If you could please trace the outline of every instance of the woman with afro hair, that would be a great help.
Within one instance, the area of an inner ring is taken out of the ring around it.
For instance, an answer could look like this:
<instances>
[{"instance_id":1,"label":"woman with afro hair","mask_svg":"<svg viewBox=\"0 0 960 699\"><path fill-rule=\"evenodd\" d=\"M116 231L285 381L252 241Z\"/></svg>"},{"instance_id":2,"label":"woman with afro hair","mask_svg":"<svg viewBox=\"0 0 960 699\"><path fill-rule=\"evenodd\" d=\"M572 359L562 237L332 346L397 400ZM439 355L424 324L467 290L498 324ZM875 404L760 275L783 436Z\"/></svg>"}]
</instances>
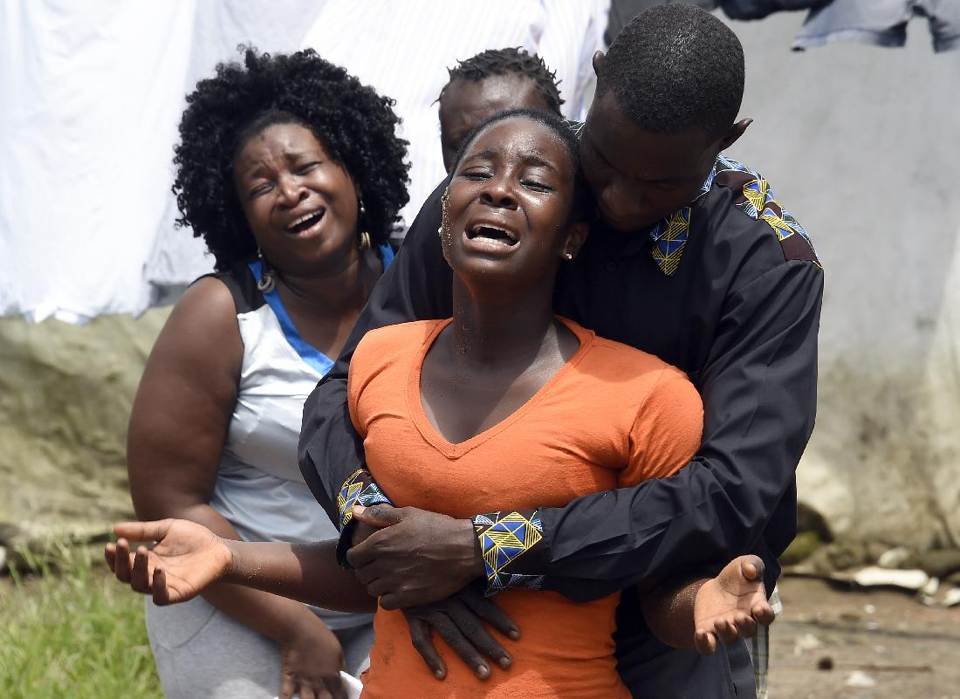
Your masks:
<instances>
[{"instance_id":1,"label":"woman with afro hair","mask_svg":"<svg viewBox=\"0 0 960 699\"><path fill-rule=\"evenodd\" d=\"M312 51L273 56L246 49L243 64L222 64L188 96L175 155L178 223L204 239L215 260L216 272L193 283L173 310L152 350L133 406L128 439L129 476L134 505L139 519L185 518L206 526L225 538L252 541L314 542L337 537L337 532L304 483L296 462L303 401L337 358L373 286L394 255L386 241L407 196L406 142L394 135L398 121L390 101ZM185 605L161 609L147 601L147 628L166 697L240 697L341 696L340 668L356 673L367 657L372 638L371 615L328 612L267 593L221 584Z\"/></svg>"}]
</instances>

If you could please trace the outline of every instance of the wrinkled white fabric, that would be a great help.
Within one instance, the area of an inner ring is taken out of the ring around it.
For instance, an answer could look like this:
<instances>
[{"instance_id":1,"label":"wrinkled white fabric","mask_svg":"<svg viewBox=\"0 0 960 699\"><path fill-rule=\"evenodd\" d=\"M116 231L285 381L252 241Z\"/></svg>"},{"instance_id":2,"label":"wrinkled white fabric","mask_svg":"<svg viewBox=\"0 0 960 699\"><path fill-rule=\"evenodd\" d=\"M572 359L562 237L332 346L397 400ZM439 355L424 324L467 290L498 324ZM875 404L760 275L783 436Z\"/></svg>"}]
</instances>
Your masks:
<instances>
[{"instance_id":1,"label":"wrinkled white fabric","mask_svg":"<svg viewBox=\"0 0 960 699\"><path fill-rule=\"evenodd\" d=\"M172 150L185 95L199 76L210 74L216 62L237 56L236 45L249 42L269 51L295 48L323 4L315 0L223 1L180 0L157 3L130 3L123 0L91 0L83 3L10 0L0 3L0 191L0 248L5 270L0 275L0 315L23 314L35 321L50 317L77 323L103 313L141 313L155 297L144 265L155 256L157 276L185 282L211 267L188 231L173 231L178 244L162 256L153 254L159 237L171 235L175 204L170 191Z\"/></svg>"},{"instance_id":2,"label":"wrinkled white fabric","mask_svg":"<svg viewBox=\"0 0 960 699\"><path fill-rule=\"evenodd\" d=\"M185 94L220 61L238 58L237 45L250 44L268 52L291 51L308 45L397 100L413 159L411 203L403 213L408 223L442 173L435 99L446 78L446 67L485 48L520 46L539 51L558 72L568 114L576 117L589 91L589 57L600 45L609 0L487 0L412 0L401 4L390 0L170 0L160 3L131 3L121 0L55 1L5 0L0 7L0 243L4 267L0 277L0 314L81 322L102 313L140 313L158 299L158 284L183 284L212 269L212 261L190 231L173 228L176 208L170 189L173 177L171 159Z\"/></svg>"}]
</instances>

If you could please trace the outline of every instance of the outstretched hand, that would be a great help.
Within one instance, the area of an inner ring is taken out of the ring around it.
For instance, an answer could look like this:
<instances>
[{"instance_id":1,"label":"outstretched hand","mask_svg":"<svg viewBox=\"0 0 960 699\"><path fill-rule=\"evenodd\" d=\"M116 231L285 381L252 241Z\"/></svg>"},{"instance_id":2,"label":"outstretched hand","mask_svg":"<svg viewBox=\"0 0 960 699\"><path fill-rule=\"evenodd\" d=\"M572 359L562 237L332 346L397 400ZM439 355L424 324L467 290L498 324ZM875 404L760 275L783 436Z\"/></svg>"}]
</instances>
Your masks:
<instances>
[{"instance_id":1,"label":"outstretched hand","mask_svg":"<svg viewBox=\"0 0 960 699\"><path fill-rule=\"evenodd\" d=\"M159 605L174 604L192 599L225 574L230 567L232 556L224 541L202 525L185 520L167 519L158 521L117 523L113 528L119 539L104 546L106 562L120 582L127 583L135 591L152 595L154 602ZM128 541L156 541L151 550L140 544L132 554Z\"/></svg>"},{"instance_id":2,"label":"outstretched hand","mask_svg":"<svg viewBox=\"0 0 960 699\"><path fill-rule=\"evenodd\" d=\"M726 565L717 576L706 581L697 592L694 605L695 647L700 654L709 655L715 652L718 642L728 644L742 638L755 636L758 624L767 625L773 622L775 615L767 600L763 580L764 565L759 557L752 555L738 557Z\"/></svg>"}]
</instances>

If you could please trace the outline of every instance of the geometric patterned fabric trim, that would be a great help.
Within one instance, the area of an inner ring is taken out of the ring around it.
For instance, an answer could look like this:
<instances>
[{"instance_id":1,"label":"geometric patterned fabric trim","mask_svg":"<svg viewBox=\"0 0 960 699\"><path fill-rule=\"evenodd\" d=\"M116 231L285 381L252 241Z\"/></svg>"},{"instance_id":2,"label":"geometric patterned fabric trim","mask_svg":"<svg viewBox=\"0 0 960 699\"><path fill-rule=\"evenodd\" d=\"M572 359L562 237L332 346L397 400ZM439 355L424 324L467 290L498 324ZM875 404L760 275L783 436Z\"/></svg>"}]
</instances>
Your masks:
<instances>
[{"instance_id":1,"label":"geometric patterned fabric trim","mask_svg":"<svg viewBox=\"0 0 960 699\"><path fill-rule=\"evenodd\" d=\"M487 581L487 595L493 594L509 588L520 587L538 589L542 586L543 576L511 572L510 568L522 557L540 544L543 539L543 529L537 509L523 513L517 511L497 512L474 517L473 522L480 545Z\"/></svg>"},{"instance_id":2,"label":"geometric patterned fabric trim","mask_svg":"<svg viewBox=\"0 0 960 699\"><path fill-rule=\"evenodd\" d=\"M341 531L350 522L353 516L352 508L358 504L368 507L378 504L393 504L390 500L380 489L367 470L363 469L358 469L349 476L343 483L337 498L337 507Z\"/></svg>"},{"instance_id":3,"label":"geometric patterned fabric trim","mask_svg":"<svg viewBox=\"0 0 960 699\"><path fill-rule=\"evenodd\" d=\"M782 207L775 197L773 190L768 181L759 173L734 160L722 155L717 158L716 179L718 185L730 188L735 191L734 203L741 211L755 220L764 221L770 227L785 250L793 247L793 239L802 240L801 247L808 249L808 254L805 258L820 266L810 235L791 213Z\"/></svg>"},{"instance_id":4,"label":"geometric patterned fabric trim","mask_svg":"<svg viewBox=\"0 0 960 699\"><path fill-rule=\"evenodd\" d=\"M769 182L761 175L742 164L723 155L719 155L715 164L694 201L706 194L714 184L738 190L733 203L743 212L755 220L764 221L774 232L785 251L791 251L787 259L807 259L820 266L810 235L789 211L785 210L776 200ZM659 222L649 233L653 244L651 252L654 261L665 275L672 276L677 270L689 237L692 209L692 204L679 209ZM795 244L794 240L804 241Z\"/></svg>"},{"instance_id":5,"label":"geometric patterned fabric trim","mask_svg":"<svg viewBox=\"0 0 960 699\"><path fill-rule=\"evenodd\" d=\"M672 276L676 271L683 254L689 235L691 220L692 205L681 208L666 217L655 226L649 234L653 244L651 251L652 257L659 268L665 275ZM716 173L714 168L710 172L700 189L694 201L706 194L712 187Z\"/></svg>"}]
</instances>

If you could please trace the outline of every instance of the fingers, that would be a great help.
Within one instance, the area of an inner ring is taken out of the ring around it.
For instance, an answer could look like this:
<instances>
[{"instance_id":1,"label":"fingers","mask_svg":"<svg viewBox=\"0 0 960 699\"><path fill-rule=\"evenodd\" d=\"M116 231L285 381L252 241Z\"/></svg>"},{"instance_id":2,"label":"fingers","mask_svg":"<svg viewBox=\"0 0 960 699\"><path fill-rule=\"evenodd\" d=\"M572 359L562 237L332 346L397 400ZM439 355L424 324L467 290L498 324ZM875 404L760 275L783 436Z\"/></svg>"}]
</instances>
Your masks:
<instances>
[{"instance_id":1,"label":"fingers","mask_svg":"<svg viewBox=\"0 0 960 699\"><path fill-rule=\"evenodd\" d=\"M418 618L413 617L405 613L413 645L437 680L443 680L446 675L446 667L434 645L430 629L426 622Z\"/></svg>"},{"instance_id":2,"label":"fingers","mask_svg":"<svg viewBox=\"0 0 960 699\"><path fill-rule=\"evenodd\" d=\"M736 625L726 618L715 623L714 629L722 642L727 645L731 644L738 640L738 631Z\"/></svg>"},{"instance_id":3,"label":"fingers","mask_svg":"<svg viewBox=\"0 0 960 699\"><path fill-rule=\"evenodd\" d=\"M479 617L502 634L517 641L520 637L520 630L508 616L489 598L472 588L467 588L457 597Z\"/></svg>"},{"instance_id":4,"label":"fingers","mask_svg":"<svg viewBox=\"0 0 960 699\"><path fill-rule=\"evenodd\" d=\"M300 699L317 699L318 693L314 691L314 688L305 684L301 684L297 693ZM329 699L328 694L324 688L319 696Z\"/></svg>"},{"instance_id":5,"label":"fingers","mask_svg":"<svg viewBox=\"0 0 960 699\"><path fill-rule=\"evenodd\" d=\"M282 681L278 699L292 699L294 693L296 688L293 678L286 670L282 674Z\"/></svg>"},{"instance_id":6,"label":"fingers","mask_svg":"<svg viewBox=\"0 0 960 699\"><path fill-rule=\"evenodd\" d=\"M105 544L104 551L104 555L106 563L111 572L115 572L116 548L116 544L112 542Z\"/></svg>"},{"instance_id":7,"label":"fingers","mask_svg":"<svg viewBox=\"0 0 960 699\"><path fill-rule=\"evenodd\" d=\"M775 619L775 614L769 603L765 600L764 600L754 605L751 610L751 614L758 624L767 625L772 624Z\"/></svg>"},{"instance_id":8,"label":"fingers","mask_svg":"<svg viewBox=\"0 0 960 699\"><path fill-rule=\"evenodd\" d=\"M504 669L508 669L512 662L512 658L502 646L490 636L477 616L465 605L452 599L446 611L461 632L474 647L489 658L495 661Z\"/></svg>"},{"instance_id":9,"label":"fingers","mask_svg":"<svg viewBox=\"0 0 960 699\"><path fill-rule=\"evenodd\" d=\"M346 689L343 681L339 674L333 678L325 679L325 683L326 691L329 695L331 699L347 699L347 694ZM318 699L323 695L318 693Z\"/></svg>"},{"instance_id":10,"label":"fingers","mask_svg":"<svg viewBox=\"0 0 960 699\"><path fill-rule=\"evenodd\" d=\"M132 589L138 592L147 593L151 593L148 557L148 550L143 546L139 546L136 552L130 578L130 584Z\"/></svg>"},{"instance_id":11,"label":"fingers","mask_svg":"<svg viewBox=\"0 0 960 699\"><path fill-rule=\"evenodd\" d=\"M355 518L351 520L353 530L351 536L351 548L358 545L367 539L373 532L377 531L377 529L361 522Z\"/></svg>"},{"instance_id":12,"label":"fingers","mask_svg":"<svg viewBox=\"0 0 960 699\"><path fill-rule=\"evenodd\" d=\"M402 520L404 516L401 509L381 504L367 508L361 505L355 505L353 508L353 517L363 523L376 528L384 528L398 523Z\"/></svg>"},{"instance_id":13,"label":"fingers","mask_svg":"<svg viewBox=\"0 0 960 699\"><path fill-rule=\"evenodd\" d=\"M121 538L116 541L115 550L114 574L118 581L125 583L130 583L131 577L131 557L128 543L125 539Z\"/></svg>"},{"instance_id":14,"label":"fingers","mask_svg":"<svg viewBox=\"0 0 960 699\"><path fill-rule=\"evenodd\" d=\"M711 655L716 651L717 645L717 640L715 635L710 632L701 630L696 632L695 637L695 647L698 653L702 655Z\"/></svg>"},{"instance_id":15,"label":"fingers","mask_svg":"<svg viewBox=\"0 0 960 699\"><path fill-rule=\"evenodd\" d=\"M379 598L380 606L386 610L393 610L405 607L416 606L409 604L404 605L396 603L403 596L400 591L392 589L392 583L386 578L380 578L366 586L367 593L372 597Z\"/></svg>"},{"instance_id":16,"label":"fingers","mask_svg":"<svg viewBox=\"0 0 960 699\"><path fill-rule=\"evenodd\" d=\"M755 620L750 616L744 613L739 613L734 621L734 624L737 630L739 638L751 638L756 634L757 624Z\"/></svg>"},{"instance_id":17,"label":"fingers","mask_svg":"<svg viewBox=\"0 0 960 699\"><path fill-rule=\"evenodd\" d=\"M153 600L156 605L160 606L164 606L171 603L170 592L166 580L166 575L163 569L158 568L154 571L152 588L153 590Z\"/></svg>"},{"instance_id":18,"label":"fingers","mask_svg":"<svg viewBox=\"0 0 960 699\"><path fill-rule=\"evenodd\" d=\"M740 557L741 561L741 570L744 577L749 581L762 581L765 569L763 561L759 556L752 555L745 555Z\"/></svg>"},{"instance_id":19,"label":"fingers","mask_svg":"<svg viewBox=\"0 0 960 699\"><path fill-rule=\"evenodd\" d=\"M356 570L372 564L378 556L378 545L391 538L389 529L385 530L379 530L374 532L362 542L350 548L346 555L349 564Z\"/></svg>"},{"instance_id":20,"label":"fingers","mask_svg":"<svg viewBox=\"0 0 960 699\"><path fill-rule=\"evenodd\" d=\"M354 566L353 571L358 581L365 586L369 586L382 576L384 566L375 560L368 564L360 567ZM374 596L378 596L387 591L374 592L368 588L368 593ZM352 549L346 554L349 562Z\"/></svg>"},{"instance_id":21,"label":"fingers","mask_svg":"<svg viewBox=\"0 0 960 699\"><path fill-rule=\"evenodd\" d=\"M427 590L405 590L402 589L386 593L379 597L379 602L381 607L386 610L395 610L421 606L433 603L436 599L436 595L430 596Z\"/></svg>"},{"instance_id":22,"label":"fingers","mask_svg":"<svg viewBox=\"0 0 960 699\"><path fill-rule=\"evenodd\" d=\"M449 616L441 612L429 613L425 618L432 628L436 630L451 648L472 670L479 679L484 680L490 677L490 668L477 650L466 638Z\"/></svg>"},{"instance_id":23,"label":"fingers","mask_svg":"<svg viewBox=\"0 0 960 699\"><path fill-rule=\"evenodd\" d=\"M117 536L136 541L158 541L164 538L170 526L172 520L168 519L144 522L122 522L114 524L114 531Z\"/></svg>"}]
</instances>

